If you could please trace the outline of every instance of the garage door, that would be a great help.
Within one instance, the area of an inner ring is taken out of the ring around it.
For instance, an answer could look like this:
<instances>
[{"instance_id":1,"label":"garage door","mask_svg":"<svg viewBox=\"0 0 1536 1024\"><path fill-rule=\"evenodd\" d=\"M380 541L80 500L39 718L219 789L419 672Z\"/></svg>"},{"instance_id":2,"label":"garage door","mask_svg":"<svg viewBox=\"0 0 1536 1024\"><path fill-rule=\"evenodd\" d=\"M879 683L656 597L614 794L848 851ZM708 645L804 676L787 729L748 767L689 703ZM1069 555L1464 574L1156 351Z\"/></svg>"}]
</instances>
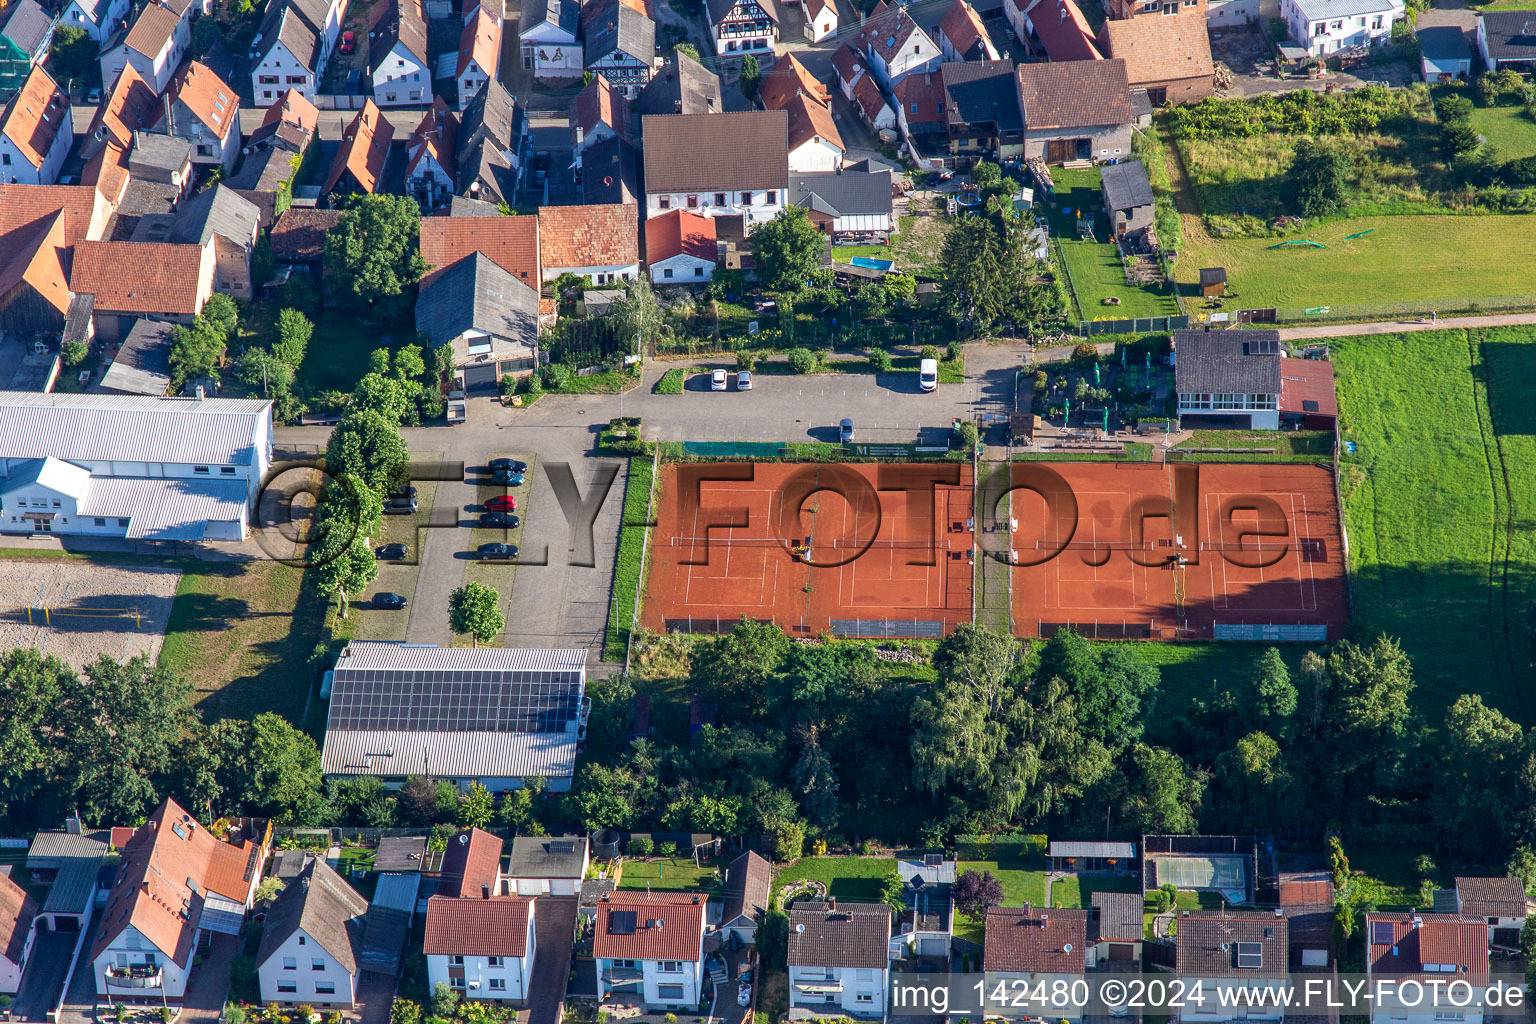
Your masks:
<instances>
[{"instance_id":1,"label":"garage door","mask_svg":"<svg viewBox=\"0 0 1536 1024\"><path fill-rule=\"evenodd\" d=\"M1109 960L1123 960L1125 961L1134 960L1134 945L1130 943L1111 943L1109 947Z\"/></svg>"},{"instance_id":2,"label":"garage door","mask_svg":"<svg viewBox=\"0 0 1536 1024\"><path fill-rule=\"evenodd\" d=\"M486 364L466 367L464 373L464 380L466 389L495 386L499 383L495 364Z\"/></svg>"},{"instance_id":3,"label":"garage door","mask_svg":"<svg viewBox=\"0 0 1536 1024\"><path fill-rule=\"evenodd\" d=\"M1326 949L1310 949L1304 948L1302 951L1301 962L1303 966L1313 966L1326 967L1328 963L1328 954Z\"/></svg>"}]
</instances>

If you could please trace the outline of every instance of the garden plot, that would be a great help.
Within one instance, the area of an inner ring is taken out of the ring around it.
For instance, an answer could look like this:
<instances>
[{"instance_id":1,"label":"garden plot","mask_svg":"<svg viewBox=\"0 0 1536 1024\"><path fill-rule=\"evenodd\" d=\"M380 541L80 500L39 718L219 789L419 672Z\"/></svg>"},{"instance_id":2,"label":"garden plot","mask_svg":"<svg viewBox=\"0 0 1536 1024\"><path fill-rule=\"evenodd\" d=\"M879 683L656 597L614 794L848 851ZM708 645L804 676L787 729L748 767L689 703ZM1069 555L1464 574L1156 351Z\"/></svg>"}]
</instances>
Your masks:
<instances>
[{"instance_id":1,"label":"garden plot","mask_svg":"<svg viewBox=\"0 0 1536 1024\"><path fill-rule=\"evenodd\" d=\"M153 662L158 657L181 574L177 570L147 567L119 567L74 560L54 562L31 559L0 562L0 592L8 596L0 609L0 650L34 647L79 669L105 654L117 661L145 653Z\"/></svg>"}]
</instances>

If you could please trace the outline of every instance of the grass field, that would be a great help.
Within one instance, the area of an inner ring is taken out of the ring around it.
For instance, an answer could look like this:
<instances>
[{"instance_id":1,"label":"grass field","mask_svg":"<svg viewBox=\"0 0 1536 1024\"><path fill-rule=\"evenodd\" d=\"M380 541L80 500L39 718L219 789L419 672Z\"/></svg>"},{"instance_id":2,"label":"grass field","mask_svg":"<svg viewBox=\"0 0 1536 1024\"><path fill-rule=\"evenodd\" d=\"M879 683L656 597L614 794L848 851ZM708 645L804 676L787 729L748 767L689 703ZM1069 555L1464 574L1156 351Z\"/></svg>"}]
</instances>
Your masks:
<instances>
[{"instance_id":1,"label":"grass field","mask_svg":"<svg viewBox=\"0 0 1536 1024\"><path fill-rule=\"evenodd\" d=\"M630 460L625 492L624 504L603 656L608 660L621 661L626 657L636 596L643 582L643 556L647 528L635 525L648 520L654 468L651 459L641 457Z\"/></svg>"},{"instance_id":2,"label":"grass field","mask_svg":"<svg viewBox=\"0 0 1536 1024\"><path fill-rule=\"evenodd\" d=\"M1092 894L1096 892L1120 892L1133 893L1141 891L1140 883L1135 877L1080 875L1061 878L1052 883L1050 894L1050 906L1066 908L1085 908L1091 906Z\"/></svg>"},{"instance_id":3,"label":"grass field","mask_svg":"<svg viewBox=\"0 0 1536 1024\"><path fill-rule=\"evenodd\" d=\"M876 902L880 899L884 878L896 869L896 859L888 857L824 856L820 857L806 857L782 870L775 879L775 892L780 892L791 883L804 879L814 879L827 884L829 896L857 901Z\"/></svg>"},{"instance_id":4,"label":"grass field","mask_svg":"<svg viewBox=\"0 0 1536 1024\"><path fill-rule=\"evenodd\" d=\"M1292 247L1270 251L1274 238L1215 239L1185 220L1185 241L1174 274L1181 283L1195 283L1201 267L1226 267L1229 283L1228 308L1307 307L1403 299L1432 300L1531 293L1530 265L1536 257L1536 226L1529 217L1512 215L1355 217L1314 226L1298 237L1321 242L1328 248ZM1346 242L1345 236L1372 229L1373 234Z\"/></svg>"},{"instance_id":5,"label":"grass field","mask_svg":"<svg viewBox=\"0 0 1536 1024\"><path fill-rule=\"evenodd\" d=\"M645 860L624 858L619 889L646 889L708 892L718 888L720 869L715 861L705 860L697 867L690 856Z\"/></svg>"},{"instance_id":6,"label":"grass field","mask_svg":"<svg viewBox=\"0 0 1536 1024\"><path fill-rule=\"evenodd\" d=\"M1536 155L1536 122L1520 106L1496 106L1484 108L1474 108L1472 115L1472 123L1477 132L1496 149L1500 160L1509 160ZM1531 0L1532 9L1536 9L1536 0ZM1498 9L1511 9L1498 4Z\"/></svg>"},{"instance_id":7,"label":"grass field","mask_svg":"<svg viewBox=\"0 0 1536 1024\"><path fill-rule=\"evenodd\" d=\"M1355 634L1367 638L1380 632L1399 637L1413 661L1418 688L1415 701L1433 723L1458 694L1472 691L1519 721L1531 722L1530 630L1536 550L1528 525L1536 515L1536 421L1528 395L1536 381L1536 337L1528 327L1468 332L1454 330L1340 339L1332 343L1345 439L1355 441L1358 452L1344 457L1342 485L1356 585Z\"/></svg>"},{"instance_id":8,"label":"grass field","mask_svg":"<svg viewBox=\"0 0 1536 1024\"><path fill-rule=\"evenodd\" d=\"M1078 211L1089 210L1095 221L1095 237L1108 237L1108 225L1103 215L1099 168L1058 168L1051 173L1057 189L1050 210L1050 230L1066 263L1082 317L1089 319L1179 315L1179 310L1171 289L1155 290L1127 285L1121 261L1115 246L1107 242L1093 242L1080 239L1076 228ZM1104 305L1104 298L1119 298L1118 305Z\"/></svg>"}]
</instances>

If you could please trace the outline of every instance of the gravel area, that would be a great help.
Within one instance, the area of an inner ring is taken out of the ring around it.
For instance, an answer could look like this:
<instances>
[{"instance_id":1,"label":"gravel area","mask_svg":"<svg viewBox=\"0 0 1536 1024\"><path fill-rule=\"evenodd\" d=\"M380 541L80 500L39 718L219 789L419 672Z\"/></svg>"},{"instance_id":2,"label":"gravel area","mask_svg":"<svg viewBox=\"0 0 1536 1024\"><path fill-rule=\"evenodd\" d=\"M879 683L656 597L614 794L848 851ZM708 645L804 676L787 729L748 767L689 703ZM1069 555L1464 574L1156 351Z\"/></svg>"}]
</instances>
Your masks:
<instances>
[{"instance_id":1,"label":"gravel area","mask_svg":"<svg viewBox=\"0 0 1536 1024\"><path fill-rule=\"evenodd\" d=\"M7 595L0 607L0 650L31 646L58 657L78 669L104 654L121 661L142 652L157 660L181 573L171 569L111 567L80 561L0 560L0 594ZM43 606L48 608L51 625L44 625ZM137 625L133 616L135 608L140 616ZM30 604L32 623L27 622Z\"/></svg>"}]
</instances>

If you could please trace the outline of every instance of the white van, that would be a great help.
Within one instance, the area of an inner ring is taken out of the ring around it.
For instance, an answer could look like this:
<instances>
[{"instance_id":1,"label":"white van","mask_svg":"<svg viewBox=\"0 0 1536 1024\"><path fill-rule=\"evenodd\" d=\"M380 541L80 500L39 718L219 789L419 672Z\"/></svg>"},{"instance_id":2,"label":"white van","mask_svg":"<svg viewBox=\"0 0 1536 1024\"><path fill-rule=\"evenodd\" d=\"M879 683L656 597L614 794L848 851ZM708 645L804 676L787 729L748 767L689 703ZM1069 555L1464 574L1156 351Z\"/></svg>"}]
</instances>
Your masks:
<instances>
[{"instance_id":1,"label":"white van","mask_svg":"<svg viewBox=\"0 0 1536 1024\"><path fill-rule=\"evenodd\" d=\"M919 374L919 382L921 390L926 392L935 391L937 384L938 364L936 359L926 358L920 361Z\"/></svg>"}]
</instances>

